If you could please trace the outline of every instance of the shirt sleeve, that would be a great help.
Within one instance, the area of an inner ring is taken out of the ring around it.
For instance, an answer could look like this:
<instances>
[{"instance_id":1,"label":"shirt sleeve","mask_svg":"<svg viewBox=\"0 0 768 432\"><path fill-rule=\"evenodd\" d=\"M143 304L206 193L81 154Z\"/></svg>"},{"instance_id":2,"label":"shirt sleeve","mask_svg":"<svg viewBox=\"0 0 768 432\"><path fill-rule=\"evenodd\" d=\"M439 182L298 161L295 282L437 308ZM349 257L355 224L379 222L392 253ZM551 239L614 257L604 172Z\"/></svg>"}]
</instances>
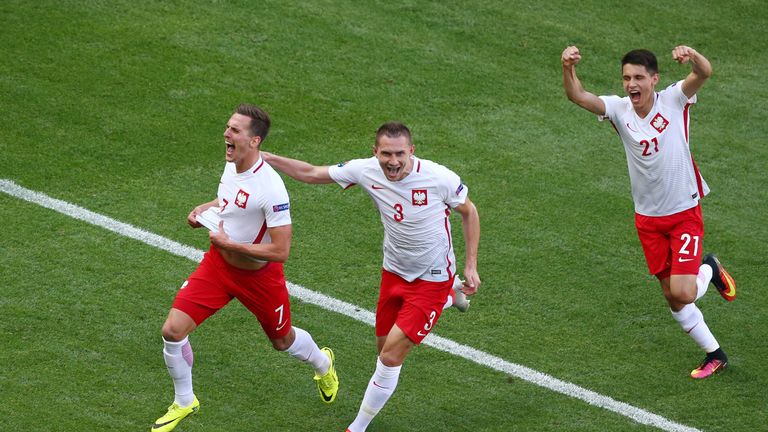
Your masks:
<instances>
[{"instance_id":1,"label":"shirt sleeve","mask_svg":"<svg viewBox=\"0 0 768 432\"><path fill-rule=\"evenodd\" d=\"M276 184L265 194L264 209L266 224L269 228L287 225L291 225L290 207L290 203L287 191L283 183Z\"/></svg>"},{"instance_id":2,"label":"shirt sleeve","mask_svg":"<svg viewBox=\"0 0 768 432\"><path fill-rule=\"evenodd\" d=\"M468 187L462 182L460 177L448 168L441 167L440 182L440 190L442 199L450 208L454 208L464 203L468 195Z\"/></svg>"},{"instance_id":3,"label":"shirt sleeve","mask_svg":"<svg viewBox=\"0 0 768 432\"><path fill-rule=\"evenodd\" d=\"M367 159L356 159L343 163L329 167L329 174L331 178L343 188L345 189L351 186L359 183L364 167L369 160Z\"/></svg>"},{"instance_id":4,"label":"shirt sleeve","mask_svg":"<svg viewBox=\"0 0 768 432\"><path fill-rule=\"evenodd\" d=\"M682 108L689 104L694 104L697 100L697 95L693 95L693 97L689 98L683 93L682 88L683 79L674 83L673 83L660 93L660 97L665 104L673 105Z\"/></svg>"},{"instance_id":5,"label":"shirt sleeve","mask_svg":"<svg viewBox=\"0 0 768 432\"><path fill-rule=\"evenodd\" d=\"M605 114L601 116L598 116L598 120L602 121L605 120L610 120L615 123L620 111L619 109L622 102L622 98L615 95L609 96L598 96L604 102L605 108Z\"/></svg>"}]
</instances>

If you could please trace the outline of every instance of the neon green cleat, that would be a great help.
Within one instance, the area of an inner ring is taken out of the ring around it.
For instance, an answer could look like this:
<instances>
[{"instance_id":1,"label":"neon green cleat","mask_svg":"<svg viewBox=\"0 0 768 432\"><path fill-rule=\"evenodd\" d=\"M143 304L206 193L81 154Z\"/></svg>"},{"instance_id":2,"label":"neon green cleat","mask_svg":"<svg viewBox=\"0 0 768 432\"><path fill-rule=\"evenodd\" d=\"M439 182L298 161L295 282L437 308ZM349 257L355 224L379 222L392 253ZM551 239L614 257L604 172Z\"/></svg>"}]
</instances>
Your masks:
<instances>
[{"instance_id":1,"label":"neon green cleat","mask_svg":"<svg viewBox=\"0 0 768 432\"><path fill-rule=\"evenodd\" d=\"M325 403L330 404L335 400L339 387L339 382L335 367L335 360L333 351L329 347L324 347L320 350L325 353L329 358L330 364L329 368L325 375L321 376L322 377L315 375L314 379L316 383L321 399Z\"/></svg>"},{"instance_id":2,"label":"neon green cleat","mask_svg":"<svg viewBox=\"0 0 768 432\"><path fill-rule=\"evenodd\" d=\"M174 429L178 424L178 423L189 415L197 413L199 409L200 405L196 395L191 405L183 408L178 406L175 402L169 407L167 413L161 417L157 419L151 429L151 432L168 432Z\"/></svg>"}]
</instances>

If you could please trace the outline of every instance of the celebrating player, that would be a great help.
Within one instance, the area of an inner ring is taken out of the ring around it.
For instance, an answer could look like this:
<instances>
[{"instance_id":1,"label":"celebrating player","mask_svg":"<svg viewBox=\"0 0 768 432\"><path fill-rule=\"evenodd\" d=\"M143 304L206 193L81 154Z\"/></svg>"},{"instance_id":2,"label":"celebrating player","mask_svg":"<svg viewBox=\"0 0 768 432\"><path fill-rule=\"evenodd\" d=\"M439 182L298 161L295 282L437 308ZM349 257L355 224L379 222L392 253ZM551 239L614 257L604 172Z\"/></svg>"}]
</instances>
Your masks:
<instances>
[{"instance_id":1,"label":"celebrating player","mask_svg":"<svg viewBox=\"0 0 768 432\"><path fill-rule=\"evenodd\" d=\"M236 298L255 315L274 348L287 353L314 368L316 383L322 400L328 404L334 401L338 388L333 352L328 348L319 349L309 333L291 324L290 302L283 272L283 262L288 258L291 241L291 221L288 195L281 178L260 156L260 147L269 130L270 120L266 112L254 105L242 104L230 118L224 131L226 164L219 185L217 198L194 208L188 217L188 223L195 228L207 225L211 246L198 267L183 284L178 292L162 329L164 358L175 387L175 399L165 415L157 419L151 430L155 432L171 431L185 417L198 411L200 404L193 391L192 380L193 355L188 335L205 320L227 304L232 298Z\"/></svg>"},{"instance_id":2,"label":"celebrating player","mask_svg":"<svg viewBox=\"0 0 768 432\"><path fill-rule=\"evenodd\" d=\"M689 63L692 69L685 79L674 83L660 92L654 91L659 79L657 60L653 53L643 49L630 51L622 59L623 86L627 96L597 96L585 90L576 75L575 66L581 61L581 53L577 47L569 46L562 52L563 81L567 96L574 103L604 119L610 120L621 139L625 149L635 210L635 223L650 273L657 277L674 318L706 353L706 357L691 373L692 378L705 378L724 369L728 363L726 355L704 321L703 315L694 302L706 293L710 280L726 301L733 301L736 295L736 284L713 253L702 258L704 229L700 201L709 191L692 158L689 146L689 106L696 102L696 94L712 73L710 62L694 49L682 45L673 49L672 58L681 64Z\"/></svg>"},{"instance_id":3,"label":"celebrating player","mask_svg":"<svg viewBox=\"0 0 768 432\"><path fill-rule=\"evenodd\" d=\"M468 197L468 189L456 174L441 165L414 156L414 147L409 129L401 123L385 123L377 132L372 158L353 160L337 166L317 166L301 161L264 153L264 158L277 169L298 180L308 183L337 183L344 188L358 184L370 195L379 211L384 228L384 257L375 329L379 354L375 371L369 383L357 416L347 430L351 432L364 431L393 393L397 385L402 364L409 352L427 336L439 319L446 299L454 292L453 286L456 273L456 262L453 250L449 217L453 209L461 214L466 252L464 271L465 280L458 291L459 297L475 294L481 283L477 270L477 254L480 232L479 217L475 207Z\"/></svg>"}]
</instances>

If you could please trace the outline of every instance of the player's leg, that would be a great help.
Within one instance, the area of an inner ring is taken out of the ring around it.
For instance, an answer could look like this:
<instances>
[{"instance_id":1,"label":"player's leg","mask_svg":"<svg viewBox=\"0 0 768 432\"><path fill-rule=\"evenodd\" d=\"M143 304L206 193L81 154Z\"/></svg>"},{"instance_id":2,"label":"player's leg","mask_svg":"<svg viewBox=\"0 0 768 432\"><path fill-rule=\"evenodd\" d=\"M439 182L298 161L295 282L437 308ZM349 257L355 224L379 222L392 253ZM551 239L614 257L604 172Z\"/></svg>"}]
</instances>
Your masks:
<instances>
[{"instance_id":1,"label":"player's leg","mask_svg":"<svg viewBox=\"0 0 768 432\"><path fill-rule=\"evenodd\" d=\"M377 344L381 347L375 370L366 389L364 397L355 420L346 429L351 432L360 432L364 431L393 394L397 386L402 365L408 354L415 345L398 326L394 325L387 336L377 338Z\"/></svg>"},{"instance_id":2,"label":"player's leg","mask_svg":"<svg viewBox=\"0 0 768 432\"><path fill-rule=\"evenodd\" d=\"M334 365L335 359L333 351L329 347L320 348L315 342L310 334L306 331L300 328L293 326L285 337L274 339L270 339L275 349L287 353L298 360L311 365L315 372L314 378L321 400L326 403L331 403L335 400L339 385L338 377Z\"/></svg>"},{"instance_id":3,"label":"player's leg","mask_svg":"<svg viewBox=\"0 0 768 432\"><path fill-rule=\"evenodd\" d=\"M187 336L210 316L230 301L231 297L222 290L218 282L221 278L214 264L215 258L207 252L202 263L181 287L177 294L172 307L162 328L162 334L164 342L163 356L174 385L175 398L165 415L157 419L152 427L152 432L166 432L175 428L178 423L189 415L198 412L200 403L194 393L192 382L193 352Z\"/></svg>"},{"instance_id":4,"label":"player's leg","mask_svg":"<svg viewBox=\"0 0 768 432\"><path fill-rule=\"evenodd\" d=\"M172 307L162 328L162 332L164 344L163 355L169 374L173 380L175 395L174 403L181 407L186 407L192 404L195 397L193 391L192 381L193 351L187 336L197 327L194 321L187 313Z\"/></svg>"},{"instance_id":5,"label":"player's leg","mask_svg":"<svg viewBox=\"0 0 768 432\"><path fill-rule=\"evenodd\" d=\"M453 281L439 282L430 282L418 280L409 283L392 274L385 274L382 278L382 293L377 310L377 317L376 329L379 354L375 371L368 385L356 419L347 429L351 432L365 431L367 427L393 394L397 385L402 364L410 351L426 337L436 324L442 311L443 300L452 287ZM395 322L392 322L393 310L397 310ZM398 303L392 298L400 298Z\"/></svg>"},{"instance_id":6,"label":"player's leg","mask_svg":"<svg viewBox=\"0 0 768 432\"><path fill-rule=\"evenodd\" d=\"M276 350L284 352L299 360L312 366L315 372L315 379L321 399L328 404L334 401L338 390L338 378L333 364L334 355L330 348L320 349L308 332L291 324L291 306L283 272L282 264L273 262L258 270L249 272L232 287L235 297L257 317L265 333Z\"/></svg>"},{"instance_id":7,"label":"player's leg","mask_svg":"<svg viewBox=\"0 0 768 432\"><path fill-rule=\"evenodd\" d=\"M705 294L713 274L713 268L707 264L702 264L702 245L704 233L700 207L695 207L672 217L678 219L670 232L671 263L669 280L662 280L662 285L674 318L686 332L706 354L705 360L690 373L693 378L705 378L725 368L727 364L727 358L705 321L702 313L694 302Z\"/></svg>"}]
</instances>

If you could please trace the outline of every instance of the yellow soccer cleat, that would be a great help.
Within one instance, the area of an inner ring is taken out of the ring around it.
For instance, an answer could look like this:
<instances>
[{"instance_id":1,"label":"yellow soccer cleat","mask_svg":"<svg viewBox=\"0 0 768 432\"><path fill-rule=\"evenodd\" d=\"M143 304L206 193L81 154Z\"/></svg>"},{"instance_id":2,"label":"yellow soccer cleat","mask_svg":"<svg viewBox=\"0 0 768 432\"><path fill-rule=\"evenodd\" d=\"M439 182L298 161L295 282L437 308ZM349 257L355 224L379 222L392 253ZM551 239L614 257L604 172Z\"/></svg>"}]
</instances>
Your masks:
<instances>
[{"instance_id":1,"label":"yellow soccer cleat","mask_svg":"<svg viewBox=\"0 0 768 432\"><path fill-rule=\"evenodd\" d=\"M178 424L178 423L189 415L197 413L199 409L200 405L196 395L191 405L183 408L178 406L175 402L169 407L167 413L161 417L157 419L151 429L151 432L168 432L174 429Z\"/></svg>"},{"instance_id":2,"label":"yellow soccer cleat","mask_svg":"<svg viewBox=\"0 0 768 432\"><path fill-rule=\"evenodd\" d=\"M325 403L330 404L335 400L339 387L339 382L335 367L335 360L333 351L330 348L324 347L320 350L329 357L330 363L328 371L322 376L315 375L314 379L316 383L321 399Z\"/></svg>"}]
</instances>

